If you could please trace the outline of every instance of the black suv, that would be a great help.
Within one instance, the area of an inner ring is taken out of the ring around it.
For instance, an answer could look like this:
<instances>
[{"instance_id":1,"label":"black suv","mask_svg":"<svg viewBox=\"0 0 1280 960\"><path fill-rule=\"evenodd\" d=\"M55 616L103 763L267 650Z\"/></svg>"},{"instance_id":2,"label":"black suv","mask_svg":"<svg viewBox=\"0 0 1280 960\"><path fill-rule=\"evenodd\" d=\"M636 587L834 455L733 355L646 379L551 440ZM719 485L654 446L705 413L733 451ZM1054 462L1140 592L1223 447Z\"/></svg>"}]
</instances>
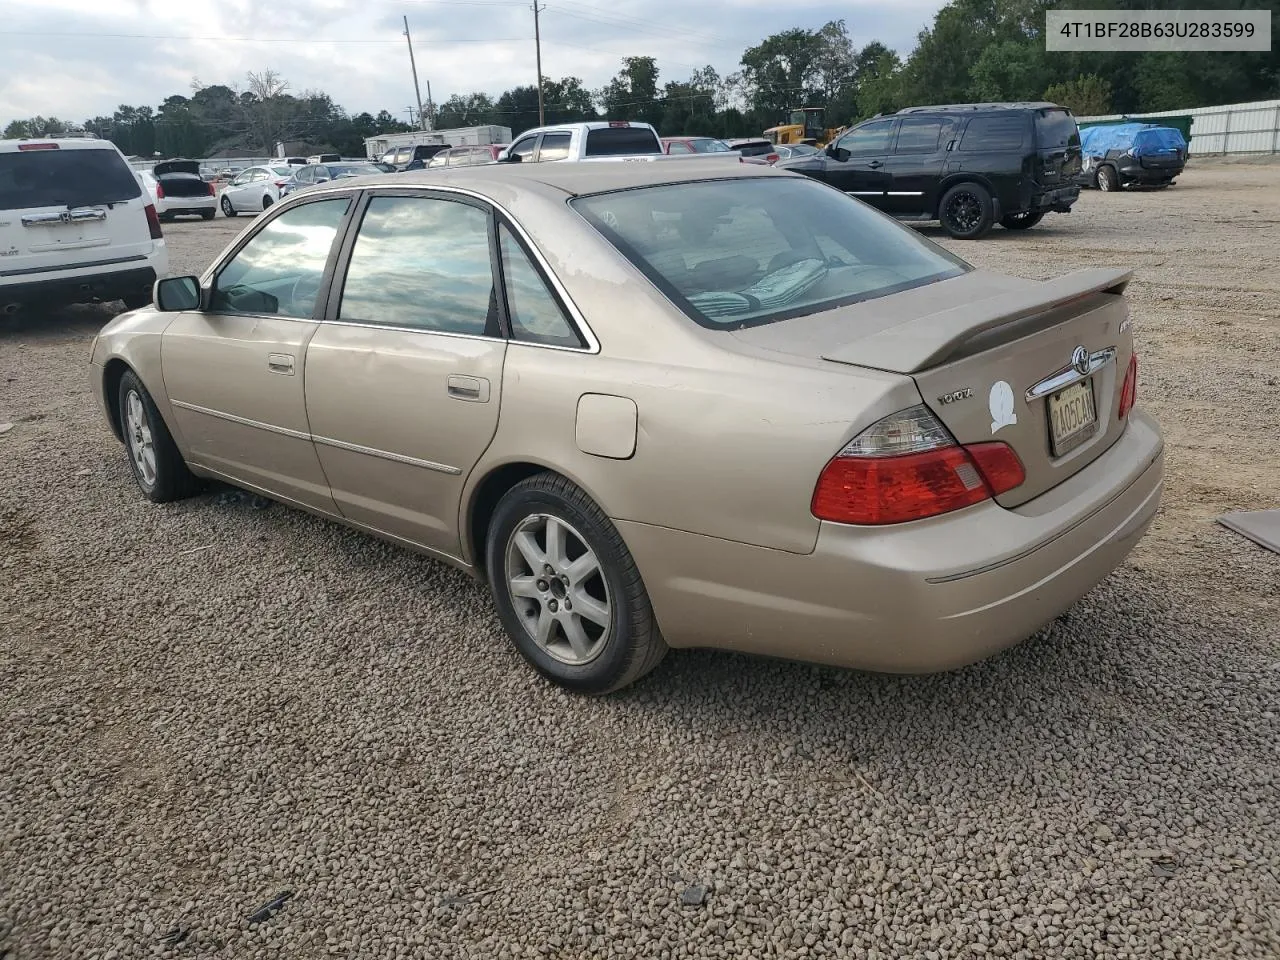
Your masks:
<instances>
[{"instance_id":1,"label":"black suv","mask_svg":"<svg viewBox=\"0 0 1280 960\"><path fill-rule=\"evenodd\" d=\"M1009 229L1026 229L1038 223L1047 211L1067 213L1080 194L1076 179L1081 167L1080 135L1075 119L1067 109L1051 103L986 103L906 108L888 116L878 116L851 128L818 155L781 161L776 165L820 179L902 220L939 222L952 237L971 240L985 235L997 221Z\"/></svg>"}]
</instances>

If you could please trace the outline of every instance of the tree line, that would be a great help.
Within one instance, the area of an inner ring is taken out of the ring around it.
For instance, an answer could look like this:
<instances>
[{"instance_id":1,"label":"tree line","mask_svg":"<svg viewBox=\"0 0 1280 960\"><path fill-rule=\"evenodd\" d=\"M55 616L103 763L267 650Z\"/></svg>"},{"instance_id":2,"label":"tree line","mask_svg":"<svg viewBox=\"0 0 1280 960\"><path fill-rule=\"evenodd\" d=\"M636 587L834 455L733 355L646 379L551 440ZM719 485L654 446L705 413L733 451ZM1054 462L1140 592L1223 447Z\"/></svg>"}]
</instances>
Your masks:
<instances>
[{"instance_id":1,"label":"tree line","mask_svg":"<svg viewBox=\"0 0 1280 960\"><path fill-rule=\"evenodd\" d=\"M905 60L878 40L856 48L844 19L833 20L816 29L794 28L770 36L743 52L737 70L723 77L709 65L680 80L663 78L656 55L624 56L618 74L600 89L590 90L576 77L544 78L542 91L547 124L606 118L650 122L666 135L750 136L785 120L788 111L805 105L826 107L828 126L840 126L904 106L965 101L1052 100L1081 116L1175 109L1280 97L1280 43L1265 53L1050 53L1045 50L1045 10L1082 7L1063 0L951 0L918 35L915 49ZM49 135L79 126L116 143L126 154L181 156L271 153L277 141L302 141L319 150L362 156L365 137L412 129L389 112L347 114L325 91L292 92L280 76L268 70L248 75L243 85L192 83L191 95L171 95L156 107L123 105L111 116L94 117L77 126L42 116L9 123L3 137ZM538 89L531 83L495 95L482 91L454 94L428 113L437 129L495 124L520 132L538 124ZM1159 9L1275 9L1279 0L1162 0ZM1147 9L1156 6L1148 0L1088 0L1090 8Z\"/></svg>"}]
</instances>

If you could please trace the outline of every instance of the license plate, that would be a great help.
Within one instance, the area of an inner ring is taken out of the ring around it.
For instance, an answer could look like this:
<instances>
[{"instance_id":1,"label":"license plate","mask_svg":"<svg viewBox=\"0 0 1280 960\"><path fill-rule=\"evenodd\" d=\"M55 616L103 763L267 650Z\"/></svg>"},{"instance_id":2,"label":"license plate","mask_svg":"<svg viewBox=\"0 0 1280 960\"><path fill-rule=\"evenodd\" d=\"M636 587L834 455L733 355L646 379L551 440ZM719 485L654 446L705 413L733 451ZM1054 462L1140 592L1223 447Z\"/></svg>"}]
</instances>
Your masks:
<instances>
[{"instance_id":1,"label":"license plate","mask_svg":"<svg viewBox=\"0 0 1280 960\"><path fill-rule=\"evenodd\" d=\"M1058 391L1047 398L1047 407L1053 456L1061 456L1078 446L1094 434L1097 428L1097 418L1091 377Z\"/></svg>"}]
</instances>

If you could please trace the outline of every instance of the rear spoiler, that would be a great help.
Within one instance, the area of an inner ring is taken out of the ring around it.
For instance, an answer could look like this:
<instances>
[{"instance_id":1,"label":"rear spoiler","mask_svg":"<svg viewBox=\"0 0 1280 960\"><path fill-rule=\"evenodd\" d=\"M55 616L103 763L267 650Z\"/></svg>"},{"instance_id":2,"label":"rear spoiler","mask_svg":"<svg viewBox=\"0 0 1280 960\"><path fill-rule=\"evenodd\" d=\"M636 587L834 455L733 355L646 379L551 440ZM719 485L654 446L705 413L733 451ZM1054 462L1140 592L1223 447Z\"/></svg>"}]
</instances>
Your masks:
<instances>
[{"instance_id":1,"label":"rear spoiler","mask_svg":"<svg viewBox=\"0 0 1280 960\"><path fill-rule=\"evenodd\" d=\"M1021 290L967 303L915 318L824 353L824 360L914 374L948 360L970 341L985 333L1014 322L1033 318L1100 293L1121 295L1134 276L1131 269L1089 267Z\"/></svg>"}]
</instances>

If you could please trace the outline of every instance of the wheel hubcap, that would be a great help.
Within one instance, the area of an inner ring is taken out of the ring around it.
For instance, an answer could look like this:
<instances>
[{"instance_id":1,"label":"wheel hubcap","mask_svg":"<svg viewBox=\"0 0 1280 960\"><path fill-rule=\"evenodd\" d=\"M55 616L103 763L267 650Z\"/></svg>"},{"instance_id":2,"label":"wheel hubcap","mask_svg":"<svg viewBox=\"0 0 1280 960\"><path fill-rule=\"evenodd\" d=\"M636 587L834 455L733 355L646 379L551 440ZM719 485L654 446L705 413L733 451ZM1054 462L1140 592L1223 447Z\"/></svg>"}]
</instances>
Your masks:
<instances>
[{"instance_id":1,"label":"wheel hubcap","mask_svg":"<svg viewBox=\"0 0 1280 960\"><path fill-rule=\"evenodd\" d=\"M947 210L948 218L952 225L962 232L966 232L975 228L981 220L982 208L978 199L974 194L967 192L955 194L949 201Z\"/></svg>"},{"instance_id":2,"label":"wheel hubcap","mask_svg":"<svg viewBox=\"0 0 1280 960\"><path fill-rule=\"evenodd\" d=\"M603 651L611 635L611 599L599 559L580 532L559 517L536 513L519 522L508 541L504 573L512 603L524 628L540 649L566 665L581 665L592 661Z\"/></svg>"},{"instance_id":3,"label":"wheel hubcap","mask_svg":"<svg viewBox=\"0 0 1280 960\"><path fill-rule=\"evenodd\" d=\"M126 438L132 460L140 478L147 487L153 486L156 479L156 462L153 436L141 397L136 391L130 390L126 397Z\"/></svg>"}]
</instances>

